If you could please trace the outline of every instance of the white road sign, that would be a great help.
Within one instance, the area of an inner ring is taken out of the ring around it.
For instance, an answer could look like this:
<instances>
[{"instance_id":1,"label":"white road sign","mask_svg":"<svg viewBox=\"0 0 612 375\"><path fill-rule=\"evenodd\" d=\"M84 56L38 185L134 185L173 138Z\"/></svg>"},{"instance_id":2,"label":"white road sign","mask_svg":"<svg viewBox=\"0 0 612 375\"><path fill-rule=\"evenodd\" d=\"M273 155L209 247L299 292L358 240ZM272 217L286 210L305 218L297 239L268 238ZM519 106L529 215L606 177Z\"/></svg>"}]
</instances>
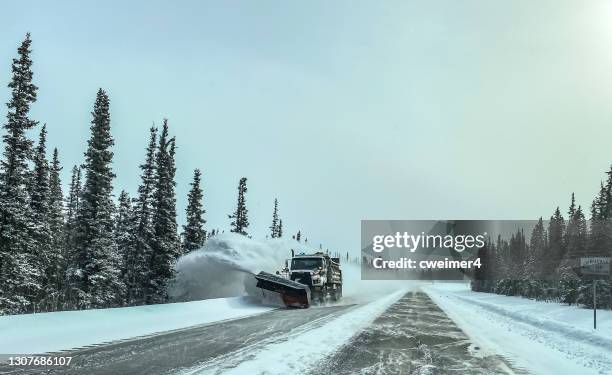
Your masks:
<instances>
[{"instance_id":1,"label":"white road sign","mask_svg":"<svg viewBox=\"0 0 612 375\"><path fill-rule=\"evenodd\" d=\"M583 274L596 275L606 275L610 274L610 257L587 257L580 259L580 264Z\"/></svg>"}]
</instances>

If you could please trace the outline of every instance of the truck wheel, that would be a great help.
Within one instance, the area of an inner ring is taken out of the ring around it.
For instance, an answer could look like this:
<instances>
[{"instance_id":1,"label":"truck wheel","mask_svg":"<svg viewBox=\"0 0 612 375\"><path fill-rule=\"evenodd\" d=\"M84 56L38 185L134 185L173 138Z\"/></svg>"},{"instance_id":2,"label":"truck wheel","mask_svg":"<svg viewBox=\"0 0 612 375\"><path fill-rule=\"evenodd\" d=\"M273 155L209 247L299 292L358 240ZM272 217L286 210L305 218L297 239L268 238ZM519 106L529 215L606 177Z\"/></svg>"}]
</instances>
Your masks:
<instances>
[{"instance_id":1,"label":"truck wheel","mask_svg":"<svg viewBox=\"0 0 612 375\"><path fill-rule=\"evenodd\" d=\"M324 294L321 292L316 292L311 294L311 297L313 304L322 305L324 302Z\"/></svg>"},{"instance_id":2,"label":"truck wheel","mask_svg":"<svg viewBox=\"0 0 612 375\"><path fill-rule=\"evenodd\" d=\"M339 301L342 297L342 292L341 287L337 287L339 288L334 289L331 295L333 301Z\"/></svg>"}]
</instances>

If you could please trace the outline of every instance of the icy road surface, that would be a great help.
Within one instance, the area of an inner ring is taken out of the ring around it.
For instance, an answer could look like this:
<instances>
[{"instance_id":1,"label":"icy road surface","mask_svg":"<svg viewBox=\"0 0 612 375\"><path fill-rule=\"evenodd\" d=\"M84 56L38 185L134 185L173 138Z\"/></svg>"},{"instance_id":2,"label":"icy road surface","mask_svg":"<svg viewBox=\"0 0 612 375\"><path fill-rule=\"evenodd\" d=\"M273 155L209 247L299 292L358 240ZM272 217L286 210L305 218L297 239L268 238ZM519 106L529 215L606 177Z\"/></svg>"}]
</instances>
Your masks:
<instances>
[{"instance_id":1,"label":"icy road surface","mask_svg":"<svg viewBox=\"0 0 612 375\"><path fill-rule=\"evenodd\" d=\"M144 374L148 375L174 373L180 368L191 367L208 360L232 353L254 348L272 339L286 335L298 329L306 330L322 324L327 320L340 315L352 305L302 309L281 309L250 317L213 324L187 328L140 338L61 353L73 357L71 367L54 370L46 370L48 374ZM18 374L43 373L40 371L19 369L0 366L0 374Z\"/></svg>"},{"instance_id":2,"label":"icy road surface","mask_svg":"<svg viewBox=\"0 0 612 375\"><path fill-rule=\"evenodd\" d=\"M483 355L454 324L424 293L399 291L367 303L317 307L306 309L281 309L258 315L235 320L187 328L140 338L72 351L63 354L73 356L73 364L68 368L41 371L0 368L0 373L23 374L36 373L59 374L241 374L287 374L292 373L315 374L445 374L450 373L473 374L492 374L515 373L504 359L495 355Z\"/></svg>"},{"instance_id":3,"label":"icy road surface","mask_svg":"<svg viewBox=\"0 0 612 375\"><path fill-rule=\"evenodd\" d=\"M417 375L436 374L508 374L521 373L512 369L509 363L499 356L482 354L479 347L473 345L468 338L427 295L421 292L408 292L370 325L332 356L319 363L313 374L413 374Z\"/></svg>"}]
</instances>

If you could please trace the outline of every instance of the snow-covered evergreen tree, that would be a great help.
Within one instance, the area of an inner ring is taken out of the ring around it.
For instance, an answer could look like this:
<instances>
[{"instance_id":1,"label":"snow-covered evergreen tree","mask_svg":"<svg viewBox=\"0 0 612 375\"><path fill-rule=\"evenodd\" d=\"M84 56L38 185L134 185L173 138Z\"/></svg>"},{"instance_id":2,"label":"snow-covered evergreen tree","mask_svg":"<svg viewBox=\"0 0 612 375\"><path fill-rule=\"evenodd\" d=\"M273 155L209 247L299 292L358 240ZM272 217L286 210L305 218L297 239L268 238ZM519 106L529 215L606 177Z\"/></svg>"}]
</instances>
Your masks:
<instances>
[{"instance_id":1,"label":"snow-covered evergreen tree","mask_svg":"<svg viewBox=\"0 0 612 375\"><path fill-rule=\"evenodd\" d=\"M175 184L174 178L175 172L174 158L175 150L175 139L168 139L168 124L165 118L163 125L156 156L155 187L153 198L154 203L153 224L154 231L151 246L149 288L147 303L158 303L167 301L167 284L174 275L174 264L180 252L180 242L177 234L176 211Z\"/></svg>"},{"instance_id":2,"label":"snow-covered evergreen tree","mask_svg":"<svg viewBox=\"0 0 612 375\"><path fill-rule=\"evenodd\" d=\"M77 213L75 242L77 254L76 286L80 289L76 301L78 307L108 307L117 301L122 292L122 284L119 277L120 271L118 267L119 261L113 232L114 226L113 218L114 206L112 199L112 181L115 176L111 167L113 152L111 151L114 141L110 133L109 98L101 88L98 92L92 115L91 136L89 140L84 163L85 180L82 190Z\"/></svg>"},{"instance_id":3,"label":"snow-covered evergreen tree","mask_svg":"<svg viewBox=\"0 0 612 375\"><path fill-rule=\"evenodd\" d=\"M130 233L132 242L126 251L124 259L124 270L123 275L127 290L127 304L139 304L145 302L145 293L149 287L149 272L151 252L151 246L153 239L153 227L152 223L153 209L153 195L155 187L155 163L157 143L157 128L153 126L150 130L149 141L146 151L144 163L140 165L141 173L141 182L138 188L138 197L134 199L132 221Z\"/></svg>"},{"instance_id":4,"label":"snow-covered evergreen tree","mask_svg":"<svg viewBox=\"0 0 612 375\"><path fill-rule=\"evenodd\" d=\"M278 238L279 227L278 206L278 199L274 199L274 207L271 226L269 227L271 231L271 238Z\"/></svg>"},{"instance_id":5,"label":"snow-covered evergreen tree","mask_svg":"<svg viewBox=\"0 0 612 375\"><path fill-rule=\"evenodd\" d=\"M572 192L572 198L570 207L568 211L568 219L566 229L564 235L564 245L566 249L566 257L569 258L576 259L582 256L586 256L587 244L587 226L585 217L581 206L576 207L574 195Z\"/></svg>"},{"instance_id":6,"label":"snow-covered evergreen tree","mask_svg":"<svg viewBox=\"0 0 612 375\"><path fill-rule=\"evenodd\" d=\"M47 309L53 311L60 308L65 274L67 266L64 251L64 229L63 198L60 175L62 168L59 161L59 156L57 148L55 147L49 173L49 193L47 199L47 218L50 238L49 242L50 248L48 259L45 269L45 298Z\"/></svg>"},{"instance_id":7,"label":"snow-covered evergreen tree","mask_svg":"<svg viewBox=\"0 0 612 375\"><path fill-rule=\"evenodd\" d=\"M565 227L565 221L560 211L559 207L557 207L553 215L550 219L548 233L548 249L547 254L548 264L544 266L545 272L544 277L554 277L558 267L565 254L565 245L564 241Z\"/></svg>"},{"instance_id":8,"label":"snow-covered evergreen tree","mask_svg":"<svg viewBox=\"0 0 612 375\"><path fill-rule=\"evenodd\" d=\"M32 310L32 300L41 292L41 285L37 282L40 278L36 257L33 251L36 247L32 239L32 211L29 204L28 185L30 174L28 163L32 155L32 142L27 135L28 131L38 124L29 117L30 105L36 101L37 88L32 82L33 74L31 68L30 49L31 41L28 33L18 50L18 57L12 61L12 78L8 86L11 90L11 98L8 104L7 120L3 127L4 152L0 167L0 314L8 314Z\"/></svg>"},{"instance_id":9,"label":"snow-covered evergreen tree","mask_svg":"<svg viewBox=\"0 0 612 375\"><path fill-rule=\"evenodd\" d=\"M283 224L282 219L279 219L278 229L277 232L278 238L282 238L283 234Z\"/></svg>"},{"instance_id":10,"label":"snow-covered evergreen tree","mask_svg":"<svg viewBox=\"0 0 612 375\"><path fill-rule=\"evenodd\" d=\"M527 247L525 234L523 229L518 229L516 233L511 236L509 243L509 249L511 262L512 274L515 279L525 277L525 263L527 256Z\"/></svg>"},{"instance_id":11,"label":"snow-covered evergreen tree","mask_svg":"<svg viewBox=\"0 0 612 375\"><path fill-rule=\"evenodd\" d=\"M494 264L492 260L494 256L493 249L494 245L489 241L486 241L484 246L478 250L478 257L481 263L481 266L474 269L471 286L473 291L484 292L489 292L493 286Z\"/></svg>"},{"instance_id":12,"label":"snow-covered evergreen tree","mask_svg":"<svg viewBox=\"0 0 612 375\"><path fill-rule=\"evenodd\" d=\"M530 239L528 262L526 269L527 276L533 279L541 279L543 275L544 266L547 262L547 249L548 245L546 229L545 229L542 217L540 217L536 225L534 227Z\"/></svg>"},{"instance_id":13,"label":"snow-covered evergreen tree","mask_svg":"<svg viewBox=\"0 0 612 375\"><path fill-rule=\"evenodd\" d=\"M186 215L187 219L186 223L183 227L182 240L183 240L182 244L183 252L186 253L200 248L203 246L206 239L206 233L204 229L204 225L206 222L203 216L205 212L202 205L203 194L201 186L201 173L199 169L195 169L190 191L188 195L188 204L186 210Z\"/></svg>"},{"instance_id":14,"label":"snow-covered evergreen tree","mask_svg":"<svg viewBox=\"0 0 612 375\"><path fill-rule=\"evenodd\" d=\"M243 176L240 180L238 188L238 193L237 204L235 212L231 215L229 215L229 218L234 220L231 223L231 232L240 234L244 235L248 235L247 230L249 225L248 216L248 211L246 207L246 199L247 185L246 187L247 178Z\"/></svg>"},{"instance_id":15,"label":"snow-covered evergreen tree","mask_svg":"<svg viewBox=\"0 0 612 375\"><path fill-rule=\"evenodd\" d=\"M81 189L81 169L76 165L72 167L71 180L68 195L65 202L66 212L65 214L66 218L66 237L69 237L69 233L74 227L76 220L76 213L78 212Z\"/></svg>"},{"instance_id":16,"label":"snow-covered evergreen tree","mask_svg":"<svg viewBox=\"0 0 612 375\"><path fill-rule=\"evenodd\" d=\"M117 246L117 251L122 261L120 266L122 279L127 288L126 276L127 272L127 261L133 251L133 245L134 243L132 235L133 214L131 200L128 193L124 190L122 190L118 199L118 206L115 219L115 242ZM122 302L127 303L131 302L127 298L129 294L126 289L126 296L122 296Z\"/></svg>"},{"instance_id":17,"label":"snow-covered evergreen tree","mask_svg":"<svg viewBox=\"0 0 612 375\"><path fill-rule=\"evenodd\" d=\"M34 167L30 181L29 187L30 199L30 204L34 215L35 225L39 226L44 224L47 213L47 198L49 190L49 166L46 157L46 123L42 128L39 137L39 141L37 146L34 151L33 160ZM39 230L37 227L37 233Z\"/></svg>"},{"instance_id":18,"label":"snow-covered evergreen tree","mask_svg":"<svg viewBox=\"0 0 612 375\"><path fill-rule=\"evenodd\" d=\"M74 307L76 304L76 298L80 293L78 271L78 255L76 244L76 231L77 213L79 209L80 197L82 188L81 179L81 168L75 165L72 169L71 178L68 195L65 200L65 221L63 237L64 241L64 247L63 251L65 271L62 294L65 307Z\"/></svg>"},{"instance_id":19,"label":"snow-covered evergreen tree","mask_svg":"<svg viewBox=\"0 0 612 375\"><path fill-rule=\"evenodd\" d=\"M33 170L30 178L29 185L30 206L32 211L32 224L33 256L30 266L37 269L36 273L38 276L36 283L41 285L40 294L34 298L34 302L38 303L47 297L45 295L48 288L46 279L45 272L51 262L51 237L48 218L49 173L49 167L46 155L46 125L43 125L39 137L39 141L33 153ZM38 310L44 309L44 307L38 306Z\"/></svg>"},{"instance_id":20,"label":"snow-covered evergreen tree","mask_svg":"<svg viewBox=\"0 0 612 375\"><path fill-rule=\"evenodd\" d=\"M601 256L608 257L612 256L612 164L606 173L608 176L604 191L603 197L601 199L601 205L600 209L601 213L601 228L604 234L600 246L597 250L592 252L591 256Z\"/></svg>"},{"instance_id":21,"label":"snow-covered evergreen tree","mask_svg":"<svg viewBox=\"0 0 612 375\"><path fill-rule=\"evenodd\" d=\"M599 192L593 201L591 207L590 230L588 250L590 256L596 256L601 255L601 249L605 249L608 241L605 231L606 230L607 210L607 190L601 182Z\"/></svg>"}]
</instances>

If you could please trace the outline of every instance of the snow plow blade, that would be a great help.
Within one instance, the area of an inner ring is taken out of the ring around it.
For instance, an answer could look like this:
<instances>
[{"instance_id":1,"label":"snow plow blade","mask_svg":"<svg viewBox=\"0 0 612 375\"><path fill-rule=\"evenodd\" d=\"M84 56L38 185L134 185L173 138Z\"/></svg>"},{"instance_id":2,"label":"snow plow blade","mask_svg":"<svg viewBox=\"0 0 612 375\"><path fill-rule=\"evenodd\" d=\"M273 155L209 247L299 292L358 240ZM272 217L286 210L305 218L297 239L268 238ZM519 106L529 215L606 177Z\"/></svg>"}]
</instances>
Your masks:
<instances>
[{"instance_id":1,"label":"snow plow blade","mask_svg":"<svg viewBox=\"0 0 612 375\"><path fill-rule=\"evenodd\" d=\"M306 285L275 275L263 271L256 275L255 276L257 282L256 286L261 289L269 291L279 295L286 307L296 307L307 308L310 304L310 288Z\"/></svg>"}]
</instances>

